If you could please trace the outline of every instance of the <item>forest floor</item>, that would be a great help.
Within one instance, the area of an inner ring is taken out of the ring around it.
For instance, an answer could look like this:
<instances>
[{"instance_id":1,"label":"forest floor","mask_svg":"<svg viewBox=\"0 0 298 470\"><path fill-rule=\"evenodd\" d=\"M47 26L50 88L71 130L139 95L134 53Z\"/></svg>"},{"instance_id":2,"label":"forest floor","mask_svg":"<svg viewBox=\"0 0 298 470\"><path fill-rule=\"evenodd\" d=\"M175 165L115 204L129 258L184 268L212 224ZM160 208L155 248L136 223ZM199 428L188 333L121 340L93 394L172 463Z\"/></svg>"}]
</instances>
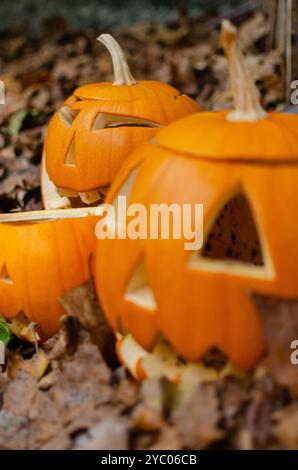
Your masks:
<instances>
[{"instance_id":1,"label":"forest floor","mask_svg":"<svg viewBox=\"0 0 298 470\"><path fill-rule=\"evenodd\" d=\"M231 374L217 381L184 387L170 383L165 379L150 379L141 384L136 383L118 362L113 352L110 329L102 322L96 335L85 325L83 316L86 308L98 310L89 286L82 286L79 291L68 294L64 301L67 314L63 319L60 333L39 347L38 353L16 339L10 343L7 363L0 373L0 449L192 449L215 448L261 449L298 448L298 376L290 362L289 345L294 332L298 332L298 324L294 314L297 307L294 302L257 298L265 339L270 338L267 354L249 375ZM22 33L2 34L0 38L1 78L6 86L6 104L0 107L0 212L41 209L39 167L45 133L50 117L77 86L88 82L110 80L112 72L110 58L96 40L96 34L75 30L56 18L48 22L41 38L32 40ZM220 16L192 19L182 16L176 24L166 25L157 23L141 24L115 32L116 37L127 52L131 68L137 78L163 80L195 98L206 110L231 107L227 62L219 45ZM268 43L269 25L261 12L238 12L233 19L240 28L240 41L261 93L263 104L268 110L282 110L285 106L285 99L282 57L278 51L270 50ZM280 329L279 324L288 325Z\"/></svg>"}]
</instances>

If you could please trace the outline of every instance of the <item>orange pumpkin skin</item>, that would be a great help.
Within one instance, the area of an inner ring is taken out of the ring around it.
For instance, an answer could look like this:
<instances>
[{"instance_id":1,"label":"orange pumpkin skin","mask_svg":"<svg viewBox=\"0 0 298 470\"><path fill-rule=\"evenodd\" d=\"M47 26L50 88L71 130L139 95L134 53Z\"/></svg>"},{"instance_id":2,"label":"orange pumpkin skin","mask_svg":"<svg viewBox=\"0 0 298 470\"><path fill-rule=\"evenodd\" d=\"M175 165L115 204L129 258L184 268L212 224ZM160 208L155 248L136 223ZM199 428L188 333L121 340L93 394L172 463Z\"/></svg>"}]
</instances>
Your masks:
<instances>
[{"instance_id":1,"label":"orange pumpkin skin","mask_svg":"<svg viewBox=\"0 0 298 470\"><path fill-rule=\"evenodd\" d=\"M200 110L197 103L169 85L154 81L139 81L134 85L114 85L110 83L101 83L86 85L75 90L74 95L66 101L65 105L69 106L76 116L71 125L66 125L59 116L59 111L55 113L50 123L45 142L46 167L49 177L57 187L72 190L78 192L86 192L105 187L110 185L126 157L138 146L156 133L158 127L163 126L186 115ZM126 126L93 130L93 125L99 113L105 113L120 117L135 118L151 122L154 127L130 127ZM67 164L68 152L72 145L74 163Z\"/></svg>"},{"instance_id":2,"label":"orange pumpkin skin","mask_svg":"<svg viewBox=\"0 0 298 470\"><path fill-rule=\"evenodd\" d=\"M0 311L7 319L11 319L23 311L30 322L36 322L38 332L42 338L49 337L56 333L59 327L59 319L65 312L59 299L70 289L77 287L88 280L90 276L89 259L93 251L95 242L94 229L96 218L91 217L82 219L72 219L34 223L24 223L16 224L0 223L0 242L2 247L0 257Z\"/></svg>"},{"instance_id":3,"label":"orange pumpkin skin","mask_svg":"<svg viewBox=\"0 0 298 470\"><path fill-rule=\"evenodd\" d=\"M204 239L224 205L236 192L244 193L250 205L261 243L265 266L240 271L239 264L223 263L219 265L193 263L202 255L202 249L195 253L184 249L185 239L155 240L106 239L97 241L95 268L95 285L108 319L115 331L129 331L141 346L150 350L160 333L170 343L178 354L190 361L197 361L213 346L220 348L239 368L246 370L252 367L263 352L262 330L258 313L248 291L289 298L298 298L298 226L294 223L298 209L297 189L298 185L298 117L275 113L258 122L227 122L227 112L194 114L158 132L154 143L147 143L135 151L119 173L108 194L107 202L113 202L135 167L137 175L126 204L143 203L149 212L149 203L199 203L204 205ZM156 309L145 308L125 296L130 280L141 259L144 264L148 284L155 299Z\"/></svg>"}]
</instances>

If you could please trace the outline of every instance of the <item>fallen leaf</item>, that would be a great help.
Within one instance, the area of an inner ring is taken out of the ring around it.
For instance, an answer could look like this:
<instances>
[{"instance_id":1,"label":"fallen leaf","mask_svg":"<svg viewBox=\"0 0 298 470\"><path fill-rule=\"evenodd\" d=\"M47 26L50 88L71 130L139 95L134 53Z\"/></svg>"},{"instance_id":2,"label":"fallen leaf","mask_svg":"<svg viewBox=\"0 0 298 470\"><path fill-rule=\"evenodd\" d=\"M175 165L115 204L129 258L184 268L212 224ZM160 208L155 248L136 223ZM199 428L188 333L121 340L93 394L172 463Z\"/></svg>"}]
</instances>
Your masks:
<instances>
[{"instance_id":1,"label":"fallen leaf","mask_svg":"<svg viewBox=\"0 0 298 470\"><path fill-rule=\"evenodd\" d=\"M24 313L21 313L12 319L9 323L9 328L11 333L25 341L31 343L35 344L41 340L33 325L27 318Z\"/></svg>"},{"instance_id":2,"label":"fallen leaf","mask_svg":"<svg viewBox=\"0 0 298 470\"><path fill-rule=\"evenodd\" d=\"M96 426L89 430L89 434L88 438L87 443L81 446L77 447L78 450L96 450L96 451L109 449L109 451L118 450L128 450L128 440L129 436L128 431L128 424L127 419L118 417L119 418L115 418L107 419L100 423Z\"/></svg>"},{"instance_id":3,"label":"fallen leaf","mask_svg":"<svg viewBox=\"0 0 298 470\"><path fill-rule=\"evenodd\" d=\"M137 428L146 431L156 431L161 429L165 423L164 417L169 397L170 383L165 379L148 379L142 383L141 390L141 402L135 409L132 416L133 424Z\"/></svg>"},{"instance_id":4,"label":"fallen leaf","mask_svg":"<svg viewBox=\"0 0 298 470\"><path fill-rule=\"evenodd\" d=\"M298 450L298 407L297 402L285 408L279 415L278 423L274 427L273 431L275 436L281 443L285 449L290 450Z\"/></svg>"},{"instance_id":5,"label":"fallen leaf","mask_svg":"<svg viewBox=\"0 0 298 470\"><path fill-rule=\"evenodd\" d=\"M63 306L68 315L75 317L79 322L90 334L93 340L109 364L114 364L118 362L115 360L114 343L114 335L103 314L93 289L91 281L77 288L72 290L65 295L61 300Z\"/></svg>"},{"instance_id":6,"label":"fallen leaf","mask_svg":"<svg viewBox=\"0 0 298 470\"><path fill-rule=\"evenodd\" d=\"M17 354L13 355L9 362L8 369L8 373L11 378L15 378L20 371L26 372L34 377L39 380L45 373L49 365L49 359L44 350L39 348L39 350L34 354L32 358L28 359L25 359L21 356Z\"/></svg>"},{"instance_id":7,"label":"fallen leaf","mask_svg":"<svg viewBox=\"0 0 298 470\"><path fill-rule=\"evenodd\" d=\"M221 417L221 413L219 407L219 400L217 396L217 389L216 384L195 384L188 400L179 410L174 413L173 418L173 423L177 426L177 430L182 447L190 449L204 449L224 437L224 432L219 428L219 424Z\"/></svg>"},{"instance_id":8,"label":"fallen leaf","mask_svg":"<svg viewBox=\"0 0 298 470\"><path fill-rule=\"evenodd\" d=\"M289 300L263 296L256 294L252 294L252 297L256 303L262 322L263 333L267 354L264 360L264 365L271 373L280 386L286 386L296 395L298 395L298 379L297 366L291 363L291 355L292 351L291 346L292 341L298 339L298 302L295 300Z\"/></svg>"},{"instance_id":9,"label":"fallen leaf","mask_svg":"<svg viewBox=\"0 0 298 470\"><path fill-rule=\"evenodd\" d=\"M28 110L21 110L11 117L8 127L8 131L11 137L17 137L22 127L24 121L29 112Z\"/></svg>"}]
</instances>

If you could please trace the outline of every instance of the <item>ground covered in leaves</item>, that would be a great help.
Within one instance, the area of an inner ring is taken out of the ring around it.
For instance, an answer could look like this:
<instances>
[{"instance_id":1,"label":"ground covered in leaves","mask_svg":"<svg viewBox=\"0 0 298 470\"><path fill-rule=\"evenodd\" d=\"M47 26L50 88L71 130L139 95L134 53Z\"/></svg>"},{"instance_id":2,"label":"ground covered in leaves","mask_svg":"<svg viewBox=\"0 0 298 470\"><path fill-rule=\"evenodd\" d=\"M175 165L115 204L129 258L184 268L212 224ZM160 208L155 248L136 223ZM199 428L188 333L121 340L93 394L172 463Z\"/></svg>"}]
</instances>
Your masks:
<instances>
[{"instance_id":1,"label":"ground covered in leaves","mask_svg":"<svg viewBox=\"0 0 298 470\"><path fill-rule=\"evenodd\" d=\"M184 386L171 384L166 379L151 379L140 385L134 382L119 364L114 354L112 334L105 322L88 284L69 294L63 300L66 312L60 333L35 350L16 340L9 345L7 365L0 374L0 449L136 449L229 448L250 449L279 448L298 449L298 380L296 368L291 366L289 345L294 337L298 338L297 303L254 297L262 315L264 333L268 346L268 354L250 375L230 375L216 382ZM52 113L77 86L85 83L111 79L111 65L109 56L96 41L96 33L73 30L62 19L48 20L41 38L30 39L24 32L0 34L0 78L6 83L6 104L0 107L0 212L41 209L39 167L43 141L48 121ZM182 12L178 23L167 25L155 23L137 25L114 33L128 53L129 61L136 78L160 79L177 87L197 100L208 110L230 106L231 96L228 86L228 74L226 61L219 46L218 32L221 16L189 20ZM240 27L240 40L259 86L264 106L268 109L282 109L285 103L282 60L279 52L269 50L268 41L269 25L260 11L237 10L232 18Z\"/></svg>"}]
</instances>

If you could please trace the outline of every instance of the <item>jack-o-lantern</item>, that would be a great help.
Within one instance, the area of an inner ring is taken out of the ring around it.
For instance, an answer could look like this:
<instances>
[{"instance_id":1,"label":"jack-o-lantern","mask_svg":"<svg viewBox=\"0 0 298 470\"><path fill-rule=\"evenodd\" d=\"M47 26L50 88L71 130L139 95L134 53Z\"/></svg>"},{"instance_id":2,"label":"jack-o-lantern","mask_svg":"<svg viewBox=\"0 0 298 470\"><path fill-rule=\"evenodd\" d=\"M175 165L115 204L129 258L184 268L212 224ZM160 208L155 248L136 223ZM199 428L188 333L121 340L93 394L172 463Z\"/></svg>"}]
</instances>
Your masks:
<instances>
[{"instance_id":1,"label":"jack-o-lantern","mask_svg":"<svg viewBox=\"0 0 298 470\"><path fill-rule=\"evenodd\" d=\"M69 290L79 286L90 278L90 257L93 252L95 241L95 235L94 231L97 218L91 215L96 213L96 208L83 209L58 210L56 211L40 211L0 215L0 242L1 246L0 261L0 313L8 319L12 319L23 313L28 321L36 323L36 330L42 338L52 336L59 329L59 319L64 312L60 299Z\"/></svg>"},{"instance_id":2,"label":"jack-o-lantern","mask_svg":"<svg viewBox=\"0 0 298 470\"><path fill-rule=\"evenodd\" d=\"M155 134L157 129L189 114L200 110L197 103L171 86L157 81L137 81L133 78L122 50L117 42L109 34L102 34L98 40L106 46L112 57L115 79L113 84L109 82L89 84L76 89L73 94L55 114L50 123L44 147L41 176L44 207L48 209L57 209L71 205L72 198L80 198L81 202L88 204L94 203L100 199L100 190L110 185L124 160L137 146Z\"/></svg>"},{"instance_id":3,"label":"jack-o-lantern","mask_svg":"<svg viewBox=\"0 0 298 470\"><path fill-rule=\"evenodd\" d=\"M154 239L109 238L97 241L95 269L95 284L106 314L114 330L124 335L129 332L140 346L150 351L161 336L169 343L179 356L189 361L199 361L211 347L215 347L222 351L235 365L243 370L251 368L263 352L262 328L259 315L249 293L254 292L288 298L298 298L298 228L295 221L298 210L298 116L279 113L266 113L260 105L257 90L249 73L237 42L236 30L228 21L223 23L222 42L230 64L235 110L231 112L208 112L191 115L161 130L152 141L139 148L125 164L108 194L107 202L115 204L119 195L127 196L127 205L135 203L143 204L149 214L151 204L203 204L203 241L201 249L185 250L186 238ZM127 348L119 353L125 363L131 349ZM126 230L128 223L118 215L118 225ZM138 353L134 355L134 371L139 370Z\"/></svg>"}]
</instances>

